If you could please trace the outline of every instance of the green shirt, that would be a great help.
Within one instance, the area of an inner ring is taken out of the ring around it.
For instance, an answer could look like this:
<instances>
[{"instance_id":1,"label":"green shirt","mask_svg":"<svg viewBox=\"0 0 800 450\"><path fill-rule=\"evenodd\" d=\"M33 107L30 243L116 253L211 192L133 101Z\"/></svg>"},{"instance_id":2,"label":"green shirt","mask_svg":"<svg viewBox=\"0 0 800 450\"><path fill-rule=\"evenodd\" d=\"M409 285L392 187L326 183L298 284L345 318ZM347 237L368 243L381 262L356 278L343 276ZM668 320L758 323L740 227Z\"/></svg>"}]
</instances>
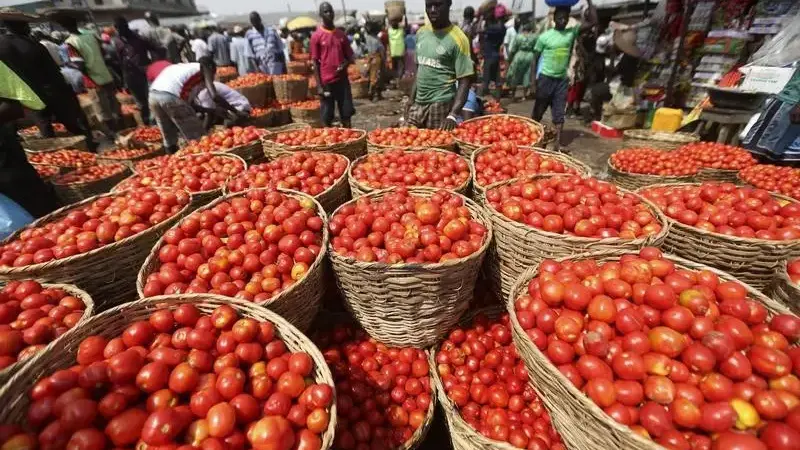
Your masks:
<instances>
[{"instance_id":1,"label":"green shirt","mask_svg":"<svg viewBox=\"0 0 800 450\"><path fill-rule=\"evenodd\" d=\"M573 44L579 32L579 27L573 27L560 31L553 29L547 30L538 37L535 47L535 52L540 53L542 56L540 73L555 78L565 78L567 74Z\"/></svg>"},{"instance_id":2,"label":"green shirt","mask_svg":"<svg viewBox=\"0 0 800 450\"><path fill-rule=\"evenodd\" d=\"M94 35L81 34L81 35L72 34L66 39L66 44L70 47L69 52L70 61L77 62L83 62L86 68L86 73L93 82L99 86L105 85L113 82L113 78L104 61L102 51L97 39Z\"/></svg>"},{"instance_id":3,"label":"green shirt","mask_svg":"<svg viewBox=\"0 0 800 450\"><path fill-rule=\"evenodd\" d=\"M3 62L0 60L0 98L19 101L23 106L32 110L40 111L45 108L45 105L35 92Z\"/></svg>"},{"instance_id":4,"label":"green shirt","mask_svg":"<svg viewBox=\"0 0 800 450\"><path fill-rule=\"evenodd\" d=\"M434 30L429 24L418 29L417 36L416 56L418 65L416 83L416 95L414 102L420 104L430 104L451 101L455 96L457 89L457 80L474 74L473 62L470 56L470 45L468 39L461 29L454 25L441 30Z\"/></svg>"},{"instance_id":5,"label":"green shirt","mask_svg":"<svg viewBox=\"0 0 800 450\"><path fill-rule=\"evenodd\" d=\"M405 41L404 30L401 28L393 28L389 27L388 32L388 36L390 49L390 53L391 57L401 57L405 55Z\"/></svg>"},{"instance_id":6,"label":"green shirt","mask_svg":"<svg viewBox=\"0 0 800 450\"><path fill-rule=\"evenodd\" d=\"M785 86L782 91L778 95L778 99L782 101L787 103L794 104L800 103L800 69L796 69L791 79Z\"/></svg>"}]
</instances>

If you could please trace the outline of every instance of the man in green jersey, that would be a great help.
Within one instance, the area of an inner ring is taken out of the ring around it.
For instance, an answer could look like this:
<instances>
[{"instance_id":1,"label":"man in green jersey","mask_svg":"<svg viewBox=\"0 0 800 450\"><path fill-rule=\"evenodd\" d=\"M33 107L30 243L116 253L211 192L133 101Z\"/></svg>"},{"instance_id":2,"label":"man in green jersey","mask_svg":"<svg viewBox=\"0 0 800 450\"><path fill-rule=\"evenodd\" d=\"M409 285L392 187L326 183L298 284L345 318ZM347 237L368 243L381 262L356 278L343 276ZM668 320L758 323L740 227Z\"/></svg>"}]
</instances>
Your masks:
<instances>
[{"instance_id":1,"label":"man in green jersey","mask_svg":"<svg viewBox=\"0 0 800 450\"><path fill-rule=\"evenodd\" d=\"M422 27L417 33L416 57L418 66L416 81L411 97L412 103L408 113L408 124L423 128L440 128L451 131L457 124L457 119L466 101L474 72L473 62L470 55L470 43L463 31L451 23L449 17L452 0L425 0L425 7L430 24Z\"/></svg>"},{"instance_id":2,"label":"man in green jersey","mask_svg":"<svg viewBox=\"0 0 800 450\"><path fill-rule=\"evenodd\" d=\"M556 7L554 15L555 27L541 34L536 41L531 68L531 73L536 74L540 55L542 60L541 72L535 84L536 98L533 110L533 119L540 122L548 107L551 107L552 121L556 128L555 150L559 151L561 144L561 135L563 127L569 81L567 75L573 44L576 38L581 31L590 29L597 24L597 14L591 0L587 0L588 7L586 20L579 26L567 28L570 12L570 7Z\"/></svg>"}]
</instances>

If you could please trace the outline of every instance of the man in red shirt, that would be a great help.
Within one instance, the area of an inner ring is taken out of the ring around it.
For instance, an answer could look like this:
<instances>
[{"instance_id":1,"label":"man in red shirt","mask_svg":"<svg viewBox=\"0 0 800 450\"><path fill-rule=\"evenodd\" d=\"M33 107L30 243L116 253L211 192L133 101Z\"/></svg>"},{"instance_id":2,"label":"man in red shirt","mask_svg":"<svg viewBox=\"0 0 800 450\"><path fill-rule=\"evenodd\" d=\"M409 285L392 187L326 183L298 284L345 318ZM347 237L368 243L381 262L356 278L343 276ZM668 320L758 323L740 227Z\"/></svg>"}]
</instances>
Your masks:
<instances>
[{"instance_id":1,"label":"man in red shirt","mask_svg":"<svg viewBox=\"0 0 800 450\"><path fill-rule=\"evenodd\" d=\"M311 38L310 47L311 56L314 63L314 73L317 84L317 92L321 99L321 116L323 124L327 127L331 126L334 118L336 105L338 106L342 126L349 128L351 124L351 118L355 113L347 71L347 67L353 63L353 53L348 39L344 32L334 27L334 10L330 3L324 1L319 8L319 14L323 23L314 33Z\"/></svg>"}]
</instances>

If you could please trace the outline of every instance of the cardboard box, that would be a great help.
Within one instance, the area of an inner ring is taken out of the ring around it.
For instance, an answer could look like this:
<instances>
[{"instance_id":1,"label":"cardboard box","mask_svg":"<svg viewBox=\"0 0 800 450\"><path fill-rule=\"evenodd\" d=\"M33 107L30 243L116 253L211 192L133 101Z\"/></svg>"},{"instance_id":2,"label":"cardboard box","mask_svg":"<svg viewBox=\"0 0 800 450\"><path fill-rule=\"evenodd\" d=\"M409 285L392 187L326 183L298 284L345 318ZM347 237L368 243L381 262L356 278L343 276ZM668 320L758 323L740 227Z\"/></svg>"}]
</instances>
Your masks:
<instances>
[{"instance_id":1,"label":"cardboard box","mask_svg":"<svg viewBox=\"0 0 800 450\"><path fill-rule=\"evenodd\" d=\"M795 69L790 67L790 68L762 66L748 66L739 69L745 76L745 77L740 89L754 91L771 94L776 94L780 92L793 76Z\"/></svg>"}]
</instances>

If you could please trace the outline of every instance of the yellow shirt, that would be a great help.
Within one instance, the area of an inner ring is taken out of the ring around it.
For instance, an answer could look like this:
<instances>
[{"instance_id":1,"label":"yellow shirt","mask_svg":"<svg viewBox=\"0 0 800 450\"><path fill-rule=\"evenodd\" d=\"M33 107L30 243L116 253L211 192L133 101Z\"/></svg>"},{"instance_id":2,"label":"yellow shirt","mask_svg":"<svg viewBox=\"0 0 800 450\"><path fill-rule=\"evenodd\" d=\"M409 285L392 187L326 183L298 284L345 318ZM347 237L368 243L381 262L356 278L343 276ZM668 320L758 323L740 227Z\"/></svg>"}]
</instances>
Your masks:
<instances>
[{"instance_id":1,"label":"yellow shirt","mask_svg":"<svg viewBox=\"0 0 800 450\"><path fill-rule=\"evenodd\" d=\"M34 110L41 110L45 108L45 104L31 88L4 63L0 60L0 98L4 98L19 101L25 107Z\"/></svg>"}]
</instances>

